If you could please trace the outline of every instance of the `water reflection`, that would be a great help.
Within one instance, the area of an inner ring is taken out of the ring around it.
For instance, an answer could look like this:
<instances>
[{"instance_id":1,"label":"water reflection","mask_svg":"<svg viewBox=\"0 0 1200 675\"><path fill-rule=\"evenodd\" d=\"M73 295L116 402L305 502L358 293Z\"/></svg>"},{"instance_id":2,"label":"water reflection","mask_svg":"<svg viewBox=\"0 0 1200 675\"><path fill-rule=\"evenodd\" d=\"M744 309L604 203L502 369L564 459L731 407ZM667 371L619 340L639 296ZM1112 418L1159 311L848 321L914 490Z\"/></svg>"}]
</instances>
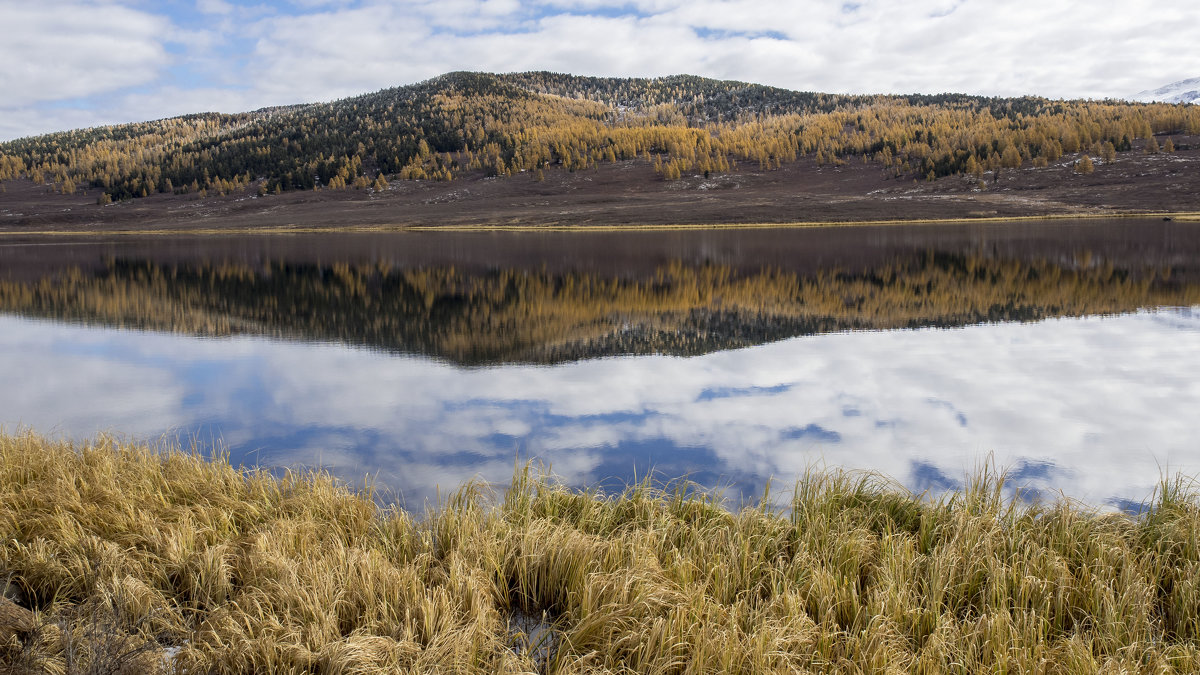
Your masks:
<instances>
[{"instance_id":1,"label":"water reflection","mask_svg":"<svg viewBox=\"0 0 1200 675\"><path fill-rule=\"evenodd\" d=\"M242 337L206 339L74 326L10 317L0 318L0 372L6 373L0 400L5 420L76 437L111 428L151 438L167 429L222 437L239 463L324 465L351 481L369 473L400 493L410 507L473 476L505 483L518 456L542 458L573 485L591 485L612 476L627 480L652 468L665 475L688 474L705 485L731 484L730 497L759 495L768 477L787 484L814 462L883 471L918 489L951 489L990 453L1023 485L1116 505L1147 498L1164 469L1200 472L1194 412L1200 405L1200 311L1176 309L1105 318L1057 319L1039 323L821 335L697 357L631 356L541 366L523 365L465 369L424 357L390 355L370 350Z\"/></svg>"},{"instance_id":2,"label":"water reflection","mask_svg":"<svg viewBox=\"0 0 1200 675\"><path fill-rule=\"evenodd\" d=\"M361 345L391 351L429 355L468 365L521 362L547 363L620 354L660 353L690 355L760 344L788 337L857 329L882 329L941 326L1126 312L1145 307L1200 304L1200 284L1170 267L1134 266L1120 268L1083 250L1070 259L1000 259L979 253L967 254L928 250L896 254L860 271L830 267L808 275L771 267L747 271L712 263L690 265L678 260L641 272L612 277L592 271L503 268L468 272L450 265L394 268L384 263L303 264L274 260L255 266L230 262L162 263L147 259L110 259L99 269L68 268L35 280L0 280L0 310L28 316L211 336L249 334Z\"/></svg>"},{"instance_id":3,"label":"water reflection","mask_svg":"<svg viewBox=\"0 0 1200 675\"><path fill-rule=\"evenodd\" d=\"M920 490L953 489L989 456L1032 491L1055 491L1124 508L1147 497L1164 470L1200 473L1194 410L1200 408L1200 319L1192 307L1200 307L1200 227L1183 223L1117 221L733 232L538 234L416 234L206 238L197 237L0 241L0 422L77 438L109 430L145 439L171 432L226 444L236 462L269 466L326 466L351 482L370 474L413 506L474 476L505 484L518 458L541 458L575 486L629 480L651 470L728 488L731 499L759 496L770 477L787 486L813 462L885 472Z\"/></svg>"}]
</instances>

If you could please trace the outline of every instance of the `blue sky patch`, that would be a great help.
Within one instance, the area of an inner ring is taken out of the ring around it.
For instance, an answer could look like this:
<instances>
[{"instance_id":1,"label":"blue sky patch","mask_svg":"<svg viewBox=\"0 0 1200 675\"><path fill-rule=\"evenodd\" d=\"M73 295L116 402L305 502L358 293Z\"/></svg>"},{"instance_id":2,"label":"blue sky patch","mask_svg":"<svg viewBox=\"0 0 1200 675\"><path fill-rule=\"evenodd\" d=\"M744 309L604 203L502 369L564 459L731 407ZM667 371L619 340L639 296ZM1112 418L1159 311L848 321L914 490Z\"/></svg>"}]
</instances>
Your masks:
<instances>
[{"instance_id":1,"label":"blue sky patch","mask_svg":"<svg viewBox=\"0 0 1200 675\"><path fill-rule=\"evenodd\" d=\"M762 31L737 31L722 29L699 27L693 27L693 30L697 36L705 40L753 39L768 39L784 41L788 39L784 33L772 30Z\"/></svg>"}]
</instances>

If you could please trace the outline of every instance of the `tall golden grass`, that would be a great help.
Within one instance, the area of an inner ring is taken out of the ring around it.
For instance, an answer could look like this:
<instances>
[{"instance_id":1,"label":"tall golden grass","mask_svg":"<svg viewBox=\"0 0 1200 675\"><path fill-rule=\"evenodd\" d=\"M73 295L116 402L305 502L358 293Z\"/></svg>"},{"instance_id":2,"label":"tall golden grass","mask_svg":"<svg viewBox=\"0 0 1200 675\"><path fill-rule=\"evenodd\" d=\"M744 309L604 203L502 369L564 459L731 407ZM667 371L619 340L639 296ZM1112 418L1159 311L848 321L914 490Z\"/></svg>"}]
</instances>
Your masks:
<instances>
[{"instance_id":1,"label":"tall golden grass","mask_svg":"<svg viewBox=\"0 0 1200 675\"><path fill-rule=\"evenodd\" d=\"M1069 501L1035 504L1005 498L1003 477L985 472L965 490L939 499L917 496L879 476L832 471L809 474L798 483L789 510L749 507L730 512L710 495L640 485L614 496L570 490L526 467L500 497L474 483L420 515L379 507L370 494L354 493L322 473L275 477L176 450L165 451L103 439L77 446L26 433L0 436L0 571L36 615L36 628L9 635L0 647L0 667L29 672L348 673L404 672L595 673L823 672L918 673L1186 673L1200 671L1200 500L1184 480L1167 480L1141 516L1097 512Z\"/></svg>"}]
</instances>

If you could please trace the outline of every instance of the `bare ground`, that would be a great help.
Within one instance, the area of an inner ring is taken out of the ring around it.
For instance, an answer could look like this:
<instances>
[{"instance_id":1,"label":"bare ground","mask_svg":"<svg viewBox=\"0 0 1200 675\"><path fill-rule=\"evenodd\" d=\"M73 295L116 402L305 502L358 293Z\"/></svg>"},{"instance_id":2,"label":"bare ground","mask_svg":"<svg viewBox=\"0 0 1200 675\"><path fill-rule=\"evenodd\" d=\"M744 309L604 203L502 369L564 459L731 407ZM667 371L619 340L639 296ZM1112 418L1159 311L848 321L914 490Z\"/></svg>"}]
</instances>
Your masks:
<instances>
[{"instance_id":1,"label":"bare ground","mask_svg":"<svg viewBox=\"0 0 1200 675\"><path fill-rule=\"evenodd\" d=\"M0 184L0 232L175 229L486 225L620 225L774 223L937 219L1200 211L1200 137L1174 136L1177 153L1148 155L1135 148L1108 164L1097 161L1095 173L1081 176L1073 171L1073 156L1046 167L1002 170L997 181L989 172L981 181L969 176L945 177L932 182L893 178L878 165L854 161L840 166L817 166L810 157L768 172L743 163L738 171L709 177L689 176L677 181L662 181L644 161L626 161L577 172L549 170L542 182L525 173L509 178L490 178L476 173L451 182L395 181L385 190L322 190L258 197L253 190L224 196L161 195L103 206L96 204L96 188L65 196L24 179Z\"/></svg>"}]
</instances>

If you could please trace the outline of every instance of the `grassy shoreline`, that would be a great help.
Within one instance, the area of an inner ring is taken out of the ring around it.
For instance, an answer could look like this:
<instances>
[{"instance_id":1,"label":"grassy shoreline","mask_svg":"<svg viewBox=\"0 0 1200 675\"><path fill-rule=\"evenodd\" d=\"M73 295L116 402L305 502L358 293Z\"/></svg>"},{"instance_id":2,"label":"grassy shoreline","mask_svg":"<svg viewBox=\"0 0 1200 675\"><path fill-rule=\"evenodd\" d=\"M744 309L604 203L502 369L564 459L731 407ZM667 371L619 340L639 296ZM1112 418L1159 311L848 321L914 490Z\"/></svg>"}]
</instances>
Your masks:
<instances>
[{"instance_id":1,"label":"grassy shoreline","mask_svg":"<svg viewBox=\"0 0 1200 675\"><path fill-rule=\"evenodd\" d=\"M177 451L164 451L102 439L78 446L26 433L0 436L0 586L6 578L20 605L35 610L32 625L0 633L0 665L21 672L82 672L121 660L136 671L244 672L664 672L1195 672L1200 666L1200 500L1183 479L1167 481L1143 516L1100 513L1067 501L1033 506L1004 500L1001 478L984 474L963 492L931 502L876 476L832 472L809 475L797 485L788 515L758 509L726 510L704 495L659 492L645 485L613 497L570 490L525 469L502 497L472 484L422 515L384 509L320 474L274 477Z\"/></svg>"},{"instance_id":2,"label":"grassy shoreline","mask_svg":"<svg viewBox=\"0 0 1200 675\"><path fill-rule=\"evenodd\" d=\"M197 228L75 229L0 230L0 237L33 236L78 236L155 235L170 236L191 235L214 236L241 235L341 233L438 232L644 232L671 231L743 230L922 225L949 225L1004 222L1032 222L1050 220L1166 219L1184 222L1200 222L1200 212L1191 211L1105 212L1055 213L1039 215L906 219L838 220L744 223L689 223L634 225L587 225L552 223L534 224L416 225L409 224L345 225L278 225L255 227Z\"/></svg>"}]
</instances>

